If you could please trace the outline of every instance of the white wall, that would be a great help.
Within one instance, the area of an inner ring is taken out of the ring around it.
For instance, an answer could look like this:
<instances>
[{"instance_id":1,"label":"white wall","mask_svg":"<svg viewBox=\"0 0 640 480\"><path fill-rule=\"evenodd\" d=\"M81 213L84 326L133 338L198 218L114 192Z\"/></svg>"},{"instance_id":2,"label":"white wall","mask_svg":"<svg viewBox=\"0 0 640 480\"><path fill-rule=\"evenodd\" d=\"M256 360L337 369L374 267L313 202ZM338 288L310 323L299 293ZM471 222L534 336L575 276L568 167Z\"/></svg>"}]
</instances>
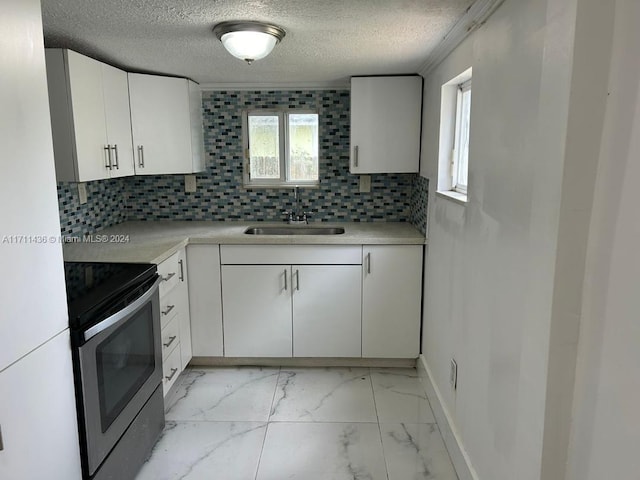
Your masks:
<instances>
[{"instance_id":1,"label":"white wall","mask_svg":"<svg viewBox=\"0 0 640 480\"><path fill-rule=\"evenodd\" d=\"M567 480L625 479L636 480L640 478L640 270L640 217L638 210L640 199L640 62L636 49L640 42L640 3L636 0L616 0L615 5L615 29L612 60L609 78L609 96L596 185L588 248L582 323L581 327L571 444Z\"/></svg>"},{"instance_id":2,"label":"white wall","mask_svg":"<svg viewBox=\"0 0 640 480\"><path fill-rule=\"evenodd\" d=\"M552 479L554 474L543 476L543 441L550 417L561 405L548 409L548 366L558 352L551 352L551 332L557 317L554 307L559 247L574 238L580 228L572 228L559 244L561 215L571 216L568 202L575 196L563 197L563 186L570 114L574 48L578 0L506 0L485 24L462 43L443 63L425 77L425 97L422 172L435 186L438 170L438 147L440 86L469 67L473 67L468 204L463 206L430 193L427 270L426 274L423 353L469 459L481 480ZM449 388L449 363L452 356L458 361L458 392ZM581 271L563 270L572 286L582 282ZM588 212L577 220L577 226L588 225ZM548 444L563 440L554 433ZM575 328L566 335L578 335Z\"/></svg>"}]
</instances>

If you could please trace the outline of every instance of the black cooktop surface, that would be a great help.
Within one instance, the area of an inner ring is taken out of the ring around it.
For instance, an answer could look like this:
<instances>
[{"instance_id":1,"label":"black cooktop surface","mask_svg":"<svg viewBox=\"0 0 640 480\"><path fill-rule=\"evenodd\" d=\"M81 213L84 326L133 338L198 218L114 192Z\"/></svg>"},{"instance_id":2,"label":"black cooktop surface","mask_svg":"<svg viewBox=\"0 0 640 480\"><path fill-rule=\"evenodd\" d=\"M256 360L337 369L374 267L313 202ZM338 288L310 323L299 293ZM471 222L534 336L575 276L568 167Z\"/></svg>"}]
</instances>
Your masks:
<instances>
[{"instance_id":1,"label":"black cooktop surface","mask_svg":"<svg viewBox=\"0 0 640 480\"><path fill-rule=\"evenodd\" d=\"M153 264L108 263L64 262L70 329L82 329L87 328L101 320L111 312L126 305L139 296L139 291L155 279L157 267Z\"/></svg>"}]
</instances>

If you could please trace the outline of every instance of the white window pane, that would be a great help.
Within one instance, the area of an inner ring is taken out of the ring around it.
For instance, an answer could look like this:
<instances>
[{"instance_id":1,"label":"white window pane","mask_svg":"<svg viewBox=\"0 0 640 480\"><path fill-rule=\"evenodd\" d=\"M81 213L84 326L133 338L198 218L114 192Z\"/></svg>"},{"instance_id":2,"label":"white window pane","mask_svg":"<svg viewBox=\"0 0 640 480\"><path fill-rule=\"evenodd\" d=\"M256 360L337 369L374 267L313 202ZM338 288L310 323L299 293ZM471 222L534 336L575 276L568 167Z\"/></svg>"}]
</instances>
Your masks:
<instances>
[{"instance_id":1,"label":"white window pane","mask_svg":"<svg viewBox=\"0 0 640 480\"><path fill-rule=\"evenodd\" d=\"M277 115L248 115L249 139L250 161L250 177L253 179L280 179L280 159L279 146L280 142L279 129L279 119Z\"/></svg>"},{"instance_id":2,"label":"white window pane","mask_svg":"<svg viewBox=\"0 0 640 480\"><path fill-rule=\"evenodd\" d=\"M288 179L293 182L300 181L318 181L318 114L289 114L289 152Z\"/></svg>"},{"instance_id":3,"label":"white window pane","mask_svg":"<svg viewBox=\"0 0 640 480\"><path fill-rule=\"evenodd\" d=\"M470 128L470 117L471 91L470 89L463 92L461 98L462 102L461 115L460 146L458 162L457 185L467 187L468 171L469 136Z\"/></svg>"}]
</instances>

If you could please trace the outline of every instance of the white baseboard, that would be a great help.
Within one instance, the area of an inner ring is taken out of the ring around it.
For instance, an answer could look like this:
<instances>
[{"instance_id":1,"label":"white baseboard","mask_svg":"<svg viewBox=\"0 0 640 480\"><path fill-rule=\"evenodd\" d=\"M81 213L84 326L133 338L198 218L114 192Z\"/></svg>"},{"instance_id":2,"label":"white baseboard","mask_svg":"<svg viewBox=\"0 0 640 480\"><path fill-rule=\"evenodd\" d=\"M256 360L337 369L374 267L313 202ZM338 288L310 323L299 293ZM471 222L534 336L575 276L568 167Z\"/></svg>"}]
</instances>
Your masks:
<instances>
[{"instance_id":1,"label":"white baseboard","mask_svg":"<svg viewBox=\"0 0 640 480\"><path fill-rule=\"evenodd\" d=\"M433 381L433 377L429 367L424 356L420 355L416 367L420 376L439 428L459 479L460 480L481 480L472 465L472 464L450 414L442 399L440 392L437 386Z\"/></svg>"}]
</instances>

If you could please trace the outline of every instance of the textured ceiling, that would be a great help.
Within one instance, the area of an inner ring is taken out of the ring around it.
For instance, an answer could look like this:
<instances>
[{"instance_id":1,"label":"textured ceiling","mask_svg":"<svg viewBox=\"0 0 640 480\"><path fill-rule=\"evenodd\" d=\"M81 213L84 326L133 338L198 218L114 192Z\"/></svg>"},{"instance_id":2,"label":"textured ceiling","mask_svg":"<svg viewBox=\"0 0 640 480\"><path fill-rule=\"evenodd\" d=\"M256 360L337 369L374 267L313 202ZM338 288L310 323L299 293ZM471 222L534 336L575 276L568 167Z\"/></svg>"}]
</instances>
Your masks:
<instances>
[{"instance_id":1,"label":"textured ceiling","mask_svg":"<svg viewBox=\"0 0 640 480\"><path fill-rule=\"evenodd\" d=\"M150 72L189 77L200 83L295 84L311 83L315 84L346 83L351 75L416 73L425 62L433 49L474 1L467 0L42 0L45 46L69 48L131 71ZM249 66L227 53L211 31L215 24L229 20L258 20L276 24L286 29L287 35L268 57Z\"/></svg>"}]
</instances>

